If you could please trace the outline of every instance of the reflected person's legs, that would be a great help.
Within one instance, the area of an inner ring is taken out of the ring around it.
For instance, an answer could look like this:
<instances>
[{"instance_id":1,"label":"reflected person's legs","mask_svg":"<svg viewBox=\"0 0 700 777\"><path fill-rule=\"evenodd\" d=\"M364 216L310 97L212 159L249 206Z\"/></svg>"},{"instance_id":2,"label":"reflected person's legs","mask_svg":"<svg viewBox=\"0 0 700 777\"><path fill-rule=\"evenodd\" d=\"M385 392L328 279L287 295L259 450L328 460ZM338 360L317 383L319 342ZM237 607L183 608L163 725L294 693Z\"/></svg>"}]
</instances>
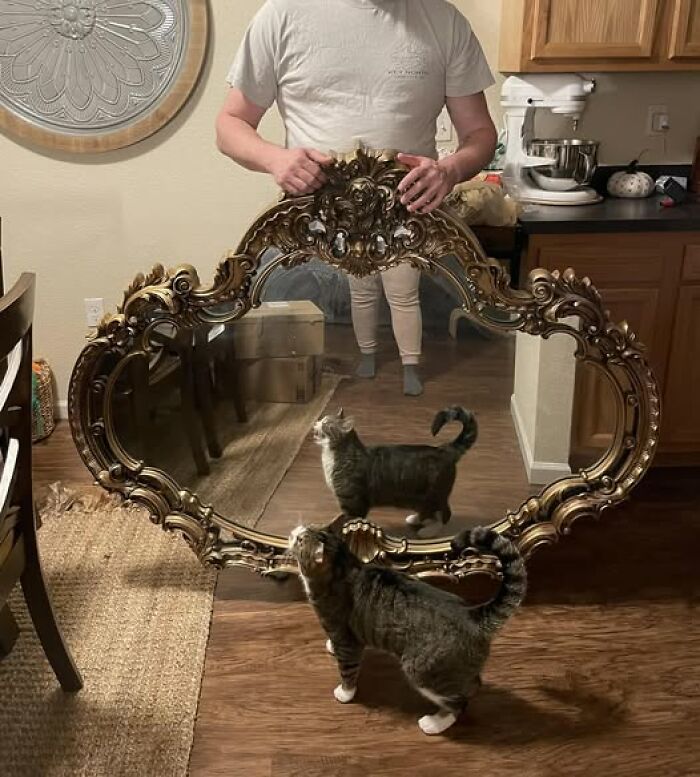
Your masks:
<instances>
[{"instance_id":1,"label":"reflected person's legs","mask_svg":"<svg viewBox=\"0 0 700 777\"><path fill-rule=\"evenodd\" d=\"M381 274L384 290L391 310L392 326L404 369L404 393L410 395L420 395L423 389L416 368L420 360L422 345L422 317L419 297L420 271L411 265L404 263L385 271Z\"/></svg>"},{"instance_id":2,"label":"reflected person's legs","mask_svg":"<svg viewBox=\"0 0 700 777\"><path fill-rule=\"evenodd\" d=\"M361 278L349 275L349 281L351 300L352 320L356 338L362 356L361 361L356 373L359 377L373 378L375 374L375 355L378 347L377 338L377 332L379 308L381 293L381 284L379 275L375 274Z\"/></svg>"}]
</instances>

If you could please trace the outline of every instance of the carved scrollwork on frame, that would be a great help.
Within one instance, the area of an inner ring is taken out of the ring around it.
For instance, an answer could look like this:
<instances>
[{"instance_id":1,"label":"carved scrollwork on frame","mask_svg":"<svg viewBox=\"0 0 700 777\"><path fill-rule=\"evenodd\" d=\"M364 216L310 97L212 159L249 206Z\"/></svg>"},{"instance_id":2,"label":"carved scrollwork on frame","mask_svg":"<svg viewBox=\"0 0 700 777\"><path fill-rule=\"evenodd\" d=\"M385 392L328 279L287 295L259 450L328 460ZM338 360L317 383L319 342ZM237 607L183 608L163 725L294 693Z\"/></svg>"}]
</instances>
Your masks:
<instances>
[{"instance_id":1,"label":"carved scrollwork on frame","mask_svg":"<svg viewBox=\"0 0 700 777\"><path fill-rule=\"evenodd\" d=\"M617 419L611 447L595 465L549 485L497 522L496 528L516 541L526 555L568 533L577 519L594 516L625 499L650 466L658 442L660 409L657 385L639 342L626 324L613 324L591 280L578 278L573 271L533 270L522 290L513 289L501 265L485 256L472 232L444 208L427 215L409 215L396 193L406 170L389 154L362 151L336 161L328 172L328 184L313 196L283 199L255 220L236 250L222 260L210 286L203 286L194 267L185 264L167 272L161 265L134 280L116 313L105 318L78 358L70 384L69 411L74 440L84 461L102 487L147 506L154 522L183 536L203 563L218 567L239 566L272 576L295 572L286 550L287 538L260 532L221 517L194 494L179 487L170 476L134 458L121 447L109 412L110 397L121 371L140 359L154 359L160 346L153 330L165 322L179 328L235 320L259 303L261 290L275 267L299 265L315 257L358 277L405 262L451 279L462 294L462 306L477 322L498 329L516 330L546 338L563 332L576 340L576 358L600 368L614 391ZM342 529L358 557L424 576L439 576L457 579L478 573L499 577L498 561L469 549L457 554L447 540L411 540L394 537L367 520L349 520ZM445 257L455 257L462 271L458 280ZM281 253L263 265L263 253L274 247Z\"/></svg>"}]
</instances>

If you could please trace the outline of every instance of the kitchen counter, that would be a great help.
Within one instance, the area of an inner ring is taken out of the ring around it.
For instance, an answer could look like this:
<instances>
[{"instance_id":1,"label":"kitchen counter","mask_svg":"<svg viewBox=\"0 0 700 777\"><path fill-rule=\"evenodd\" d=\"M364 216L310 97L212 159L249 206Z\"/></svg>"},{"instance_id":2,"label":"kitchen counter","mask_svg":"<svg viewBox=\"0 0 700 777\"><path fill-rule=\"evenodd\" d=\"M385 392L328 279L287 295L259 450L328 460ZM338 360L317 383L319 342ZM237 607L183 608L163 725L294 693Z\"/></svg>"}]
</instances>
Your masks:
<instances>
[{"instance_id":1,"label":"kitchen counter","mask_svg":"<svg viewBox=\"0 0 700 777\"><path fill-rule=\"evenodd\" d=\"M608 198L599 203L581 206L569 206L525 205L519 220L523 230L528 234L638 232L687 231L700 231L700 200L688 201L670 208L661 207L661 195L643 199L630 199Z\"/></svg>"}]
</instances>

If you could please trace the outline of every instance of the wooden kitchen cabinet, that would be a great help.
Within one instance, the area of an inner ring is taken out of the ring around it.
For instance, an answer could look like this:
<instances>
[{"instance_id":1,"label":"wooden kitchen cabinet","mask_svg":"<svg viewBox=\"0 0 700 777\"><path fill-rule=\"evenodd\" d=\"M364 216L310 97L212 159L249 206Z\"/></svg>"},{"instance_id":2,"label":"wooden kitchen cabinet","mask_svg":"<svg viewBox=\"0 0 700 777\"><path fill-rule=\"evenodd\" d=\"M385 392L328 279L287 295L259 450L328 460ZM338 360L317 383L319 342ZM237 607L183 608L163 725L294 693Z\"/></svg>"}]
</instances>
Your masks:
<instances>
[{"instance_id":1,"label":"wooden kitchen cabinet","mask_svg":"<svg viewBox=\"0 0 700 777\"><path fill-rule=\"evenodd\" d=\"M697 243L686 246L682 278L676 313L670 353L665 399L665 408L662 427L662 438L665 448L670 451L681 451L697 445L700 440L700 238Z\"/></svg>"},{"instance_id":2,"label":"wooden kitchen cabinet","mask_svg":"<svg viewBox=\"0 0 700 777\"><path fill-rule=\"evenodd\" d=\"M532 59L628 58L651 57L657 22L658 0L535 0L533 12Z\"/></svg>"},{"instance_id":3,"label":"wooden kitchen cabinet","mask_svg":"<svg viewBox=\"0 0 700 777\"><path fill-rule=\"evenodd\" d=\"M500 69L505 72L550 72L662 70L687 70L700 69L700 0L503 0Z\"/></svg>"},{"instance_id":4,"label":"wooden kitchen cabinet","mask_svg":"<svg viewBox=\"0 0 700 777\"><path fill-rule=\"evenodd\" d=\"M673 18L671 24L671 37L669 51L669 58L673 60L693 59L700 60L700 0L674 0Z\"/></svg>"},{"instance_id":5,"label":"wooden kitchen cabinet","mask_svg":"<svg viewBox=\"0 0 700 777\"><path fill-rule=\"evenodd\" d=\"M543 234L530 236L523 275L535 267L563 270L571 266L579 277L588 276L600 292L605 306L614 322L626 321L647 349L646 354L658 381L662 398L661 453L700 455L700 335L700 234L691 232L580 234ZM604 379L590 366L578 365L572 436L572 454L590 460L590 452L609 446L614 417L611 391Z\"/></svg>"},{"instance_id":6,"label":"wooden kitchen cabinet","mask_svg":"<svg viewBox=\"0 0 700 777\"><path fill-rule=\"evenodd\" d=\"M609 447L615 423L614 395L607 380L600 375L599 371L590 365L581 365L577 370L575 393L575 418L572 426L573 448L580 453ZM665 361L661 339L656 337L656 326L665 324L666 312L661 309L662 294L657 288L617 288L612 286L601 290L606 308L615 311L614 320L627 322L642 343L651 345L647 354L658 378L662 380Z\"/></svg>"}]
</instances>

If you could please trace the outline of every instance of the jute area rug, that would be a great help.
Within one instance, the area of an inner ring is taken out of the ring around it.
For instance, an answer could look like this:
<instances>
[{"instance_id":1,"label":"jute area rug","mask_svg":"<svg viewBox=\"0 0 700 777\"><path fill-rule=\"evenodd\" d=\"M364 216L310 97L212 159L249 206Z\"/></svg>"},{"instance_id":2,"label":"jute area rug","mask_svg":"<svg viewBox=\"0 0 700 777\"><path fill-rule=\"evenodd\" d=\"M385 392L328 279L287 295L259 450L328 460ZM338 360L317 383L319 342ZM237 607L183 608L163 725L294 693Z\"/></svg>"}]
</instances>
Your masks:
<instances>
[{"instance_id":1,"label":"jute area rug","mask_svg":"<svg viewBox=\"0 0 700 777\"><path fill-rule=\"evenodd\" d=\"M97 489L77 495L55 486L51 500L41 512L43 523L39 536L44 568L59 620L86 685L77 695L63 694L43 654L18 588L9 601L22 632L10 656L0 663L0 774L6 777L176 777L186 775L201 682L212 607L215 573L202 567L183 541L153 525L141 509L124 507Z\"/></svg>"}]
</instances>

